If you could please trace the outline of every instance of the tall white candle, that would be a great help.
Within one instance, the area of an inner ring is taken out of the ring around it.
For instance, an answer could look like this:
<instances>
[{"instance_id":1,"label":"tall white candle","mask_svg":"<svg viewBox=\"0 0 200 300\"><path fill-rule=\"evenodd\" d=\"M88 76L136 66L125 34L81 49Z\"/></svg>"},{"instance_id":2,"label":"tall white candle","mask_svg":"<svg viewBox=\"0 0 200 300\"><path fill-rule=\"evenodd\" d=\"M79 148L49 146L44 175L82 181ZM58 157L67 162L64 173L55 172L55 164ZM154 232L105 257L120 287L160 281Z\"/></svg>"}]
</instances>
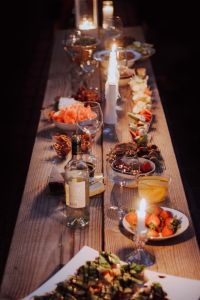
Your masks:
<instances>
[{"instance_id":1,"label":"tall white candle","mask_svg":"<svg viewBox=\"0 0 200 300\"><path fill-rule=\"evenodd\" d=\"M113 45L109 56L108 71L107 81L105 87L105 91L106 105L104 117L104 122L108 124L115 124L117 120L116 108L116 104L119 92L118 91L118 85L119 75L117 61L116 49L116 45Z\"/></svg>"},{"instance_id":2,"label":"tall white candle","mask_svg":"<svg viewBox=\"0 0 200 300\"><path fill-rule=\"evenodd\" d=\"M143 198L142 197L139 208L137 211L137 220L138 218L137 225L137 233L140 235L144 235L146 233L147 229L145 225L146 208L146 200Z\"/></svg>"},{"instance_id":3,"label":"tall white candle","mask_svg":"<svg viewBox=\"0 0 200 300\"><path fill-rule=\"evenodd\" d=\"M113 44L112 47L112 49L110 53L108 67L108 77L107 79L109 84L114 84L118 85L119 76L117 60L117 55L116 50L117 48L115 44Z\"/></svg>"},{"instance_id":4,"label":"tall white candle","mask_svg":"<svg viewBox=\"0 0 200 300\"><path fill-rule=\"evenodd\" d=\"M108 20L113 17L113 13L114 9L113 6L113 2L111 1L104 1L103 4L103 10L102 8L103 14L103 27L105 30L108 26Z\"/></svg>"}]
</instances>

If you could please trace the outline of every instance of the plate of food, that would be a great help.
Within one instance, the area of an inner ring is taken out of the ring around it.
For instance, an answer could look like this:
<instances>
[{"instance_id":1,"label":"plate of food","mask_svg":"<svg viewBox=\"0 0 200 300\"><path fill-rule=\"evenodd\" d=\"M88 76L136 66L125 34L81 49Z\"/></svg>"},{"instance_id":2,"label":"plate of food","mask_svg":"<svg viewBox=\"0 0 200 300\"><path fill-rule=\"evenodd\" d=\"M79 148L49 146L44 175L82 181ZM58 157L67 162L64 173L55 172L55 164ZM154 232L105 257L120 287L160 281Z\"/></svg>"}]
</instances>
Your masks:
<instances>
[{"instance_id":1,"label":"plate of food","mask_svg":"<svg viewBox=\"0 0 200 300\"><path fill-rule=\"evenodd\" d=\"M118 256L110 252L99 252L85 245L66 265L39 288L21 300L47 299L71 299L126 299L140 299L153 299L156 290L157 300L175 300L182 299L199 300L200 291L200 281L164 274L146 269L142 266L133 264L127 264L121 261Z\"/></svg>"},{"instance_id":2,"label":"plate of food","mask_svg":"<svg viewBox=\"0 0 200 300\"><path fill-rule=\"evenodd\" d=\"M144 60L152 56L156 52L154 48L154 45L152 44L139 41L133 41L132 44L128 45L127 48L131 48L133 49L141 54L141 56L140 60Z\"/></svg>"},{"instance_id":3,"label":"plate of food","mask_svg":"<svg viewBox=\"0 0 200 300\"><path fill-rule=\"evenodd\" d=\"M145 223L147 231L147 238L151 240L158 241L164 240L168 239L173 238L185 232L189 225L189 221L186 215L179 211L168 207L163 207L153 206L148 209L146 215L145 219ZM134 233L137 225L137 212L134 210L132 210L126 214L123 219L122 223L125 229L130 233Z\"/></svg>"},{"instance_id":4,"label":"plate of food","mask_svg":"<svg viewBox=\"0 0 200 300\"><path fill-rule=\"evenodd\" d=\"M85 104L78 101L74 100L74 102L69 104L69 105L62 106L56 111L51 111L49 115L51 119L57 128L59 128L65 131L72 131L76 130L77 126L76 124L78 120L78 110L80 114L82 119L80 120L86 121L95 118L94 112L92 111L90 106L85 107L84 105Z\"/></svg>"}]
</instances>

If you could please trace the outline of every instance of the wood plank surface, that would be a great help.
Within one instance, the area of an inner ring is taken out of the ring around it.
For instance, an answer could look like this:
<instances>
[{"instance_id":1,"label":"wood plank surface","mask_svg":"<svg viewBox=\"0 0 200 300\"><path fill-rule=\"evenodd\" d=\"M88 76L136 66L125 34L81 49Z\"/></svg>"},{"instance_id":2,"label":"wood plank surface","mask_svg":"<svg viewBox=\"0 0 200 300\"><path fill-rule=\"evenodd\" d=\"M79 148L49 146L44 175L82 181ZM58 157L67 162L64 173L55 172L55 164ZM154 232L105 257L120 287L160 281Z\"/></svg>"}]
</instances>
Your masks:
<instances>
[{"instance_id":1,"label":"wood plank surface","mask_svg":"<svg viewBox=\"0 0 200 300\"><path fill-rule=\"evenodd\" d=\"M157 271L184 277L200 279L200 259L199 250L191 220L186 198L173 148L164 113L151 64L148 59L142 63L135 65L145 67L149 76L149 84L153 92L153 96L156 101L156 106L153 112L156 117L155 130L152 135L153 141L160 149L165 161L166 169L166 173L171 176L170 195L170 201L167 205L182 212L187 215L190 221L190 226L188 230L178 237L161 242L147 243L146 248L155 254L156 260L156 264L151 267L151 269ZM105 193L104 202L105 235L104 239L105 243L105 249L110 250L119 255L122 260L125 260L127 255L133 250L133 242L130 235L126 235L123 229L119 226L119 222L112 217L113 213L109 210L113 197L119 197L119 189L110 182L109 178L106 179L107 188ZM127 188L123 188L123 202L126 207L135 207L134 199L136 191ZM106 155L116 142L115 138L112 140L107 138L107 132L105 132L103 139L104 173L106 170ZM120 124L117 125L121 130L118 135L119 141L126 141L130 140L130 136L127 132L127 127L125 128L124 120L119 119ZM140 26L133 29L127 29L126 34L134 36L136 40L145 40ZM130 110L130 104L127 98L123 100L125 110Z\"/></svg>"},{"instance_id":2,"label":"wood plank surface","mask_svg":"<svg viewBox=\"0 0 200 300\"><path fill-rule=\"evenodd\" d=\"M94 151L98 158L98 171L102 171L102 161L105 177L106 189L104 195L100 195L91 199L90 212L90 226L82 230L69 230L65 225L65 211L64 196L52 196L48 189L48 180L53 164L62 172L66 162L60 162L53 163L54 155L51 136L55 130L52 125L46 121L46 109L42 110L26 183L8 258L1 288L0 299L20 299L34 290L55 273L60 267L71 259L80 249L85 244L98 250L102 249L112 251L119 255L121 259L125 259L126 255L133 249L133 243L130 236L119 226L119 222L115 219L109 209L111 203L118 197L120 192L119 187L113 185L106 176L106 156L110 148L118 141L127 141L131 139L128 130L128 119L124 117L131 106L126 95L127 89L120 89L122 97L123 112L120 121L115 128L104 125L103 134L103 145L101 139L95 144ZM170 190L170 206L181 211L187 215L190 221L190 228L183 234L177 238L162 242L145 245L150 250L156 255L156 263L151 269L170 274L191 278L200 279L200 259L199 250L194 232L180 175L166 121L155 80L150 61L149 60L140 64L146 68L149 76L149 83L153 91L153 95L157 103L154 112L156 116L156 130L152 133L153 141L160 149L166 163L166 170L172 179ZM58 31L55 35L55 41L43 105L43 109L52 104L56 96L69 96L76 91L80 84L74 76L72 65L63 50L61 44L64 32ZM123 188L123 204L131 205L137 194L135 189ZM138 40L144 39L141 28L137 27L129 29L126 33L133 35ZM105 79L101 78L100 87L103 91ZM100 81L97 70L95 80Z\"/></svg>"},{"instance_id":3,"label":"wood plank surface","mask_svg":"<svg viewBox=\"0 0 200 300\"><path fill-rule=\"evenodd\" d=\"M19 299L28 294L39 286L50 277L79 251L84 244L99 250L102 248L102 195L91 198L90 213L90 226L82 230L77 230L73 231L65 227L65 211L64 196L52 196L48 189L48 179L51 172L52 166L56 166L60 171L64 171L65 162L53 164L55 154L52 148L52 132L56 132L51 124L46 121L46 115L49 110L41 110L41 117L35 142L24 192L12 241L1 289L1 294L0 299ZM80 83L80 78L72 78L72 65L64 51L61 44L65 32L59 31L55 36L55 40L48 80L43 105L43 107L47 107L54 102L55 97L71 95ZM101 144L97 143L93 150L98 157L98 162L97 171L102 171L102 155ZM96 76L98 82L100 77Z\"/></svg>"}]
</instances>

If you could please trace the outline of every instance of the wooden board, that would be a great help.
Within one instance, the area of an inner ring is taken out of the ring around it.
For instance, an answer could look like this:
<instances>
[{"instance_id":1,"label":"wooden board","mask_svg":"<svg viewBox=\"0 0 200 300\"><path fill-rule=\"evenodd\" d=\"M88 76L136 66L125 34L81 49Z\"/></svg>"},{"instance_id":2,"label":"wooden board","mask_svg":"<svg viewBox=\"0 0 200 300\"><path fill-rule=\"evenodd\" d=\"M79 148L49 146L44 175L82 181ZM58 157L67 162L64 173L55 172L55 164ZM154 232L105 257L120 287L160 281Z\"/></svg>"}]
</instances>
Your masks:
<instances>
[{"instance_id":1,"label":"wooden board","mask_svg":"<svg viewBox=\"0 0 200 300\"><path fill-rule=\"evenodd\" d=\"M38 287L52 275L64 264L69 261L74 254L78 252L83 245L87 245L98 250L102 249L116 252L123 260L133 247L132 240L125 233L109 211L110 201L119 196L119 188L115 186L105 177L106 189L103 200L102 195L92 198L90 208L90 214L91 218L89 227L82 230L70 231L65 225L65 205L63 196L52 196L48 189L48 178L51 172L54 156L51 137L54 130L52 125L45 121L47 111L43 108L41 115L24 192L10 249L2 284L0 299L20 299ZM156 264L151 268L160 272L193 278L200 279L200 260L199 251L193 228L191 223L188 231L179 237L162 243L156 243L146 246L149 250L153 251L156 257ZM150 78L150 84L157 102L155 111L156 117L156 130L153 135L153 142L159 146L165 160L166 168L172 179L170 190L170 206L181 211L190 217L186 199L163 110L150 62L146 61L141 64L146 67ZM80 78L74 77L72 65L61 46L63 31L58 31L55 35L55 41L43 105L44 108L52 104L56 96L68 96L75 92L80 84ZM102 171L102 156L103 158L103 169L106 176L106 156L109 150L117 141L116 131L113 135L113 129L105 126L103 132L103 146L101 138L93 149L98 157L98 171ZM126 141L130 139L128 128L128 120L122 116L117 128L117 133L120 140ZM123 201L130 204L137 194L135 190L126 188L123 192ZM133 34L136 39L143 40L141 28L137 27L129 29L129 34ZM129 101L125 99L126 89L121 90L125 115L130 105ZM63 171L65 162L56 161L56 165L60 171ZM105 83L103 79L99 82L102 92ZM97 71L94 80L101 80Z\"/></svg>"}]
</instances>

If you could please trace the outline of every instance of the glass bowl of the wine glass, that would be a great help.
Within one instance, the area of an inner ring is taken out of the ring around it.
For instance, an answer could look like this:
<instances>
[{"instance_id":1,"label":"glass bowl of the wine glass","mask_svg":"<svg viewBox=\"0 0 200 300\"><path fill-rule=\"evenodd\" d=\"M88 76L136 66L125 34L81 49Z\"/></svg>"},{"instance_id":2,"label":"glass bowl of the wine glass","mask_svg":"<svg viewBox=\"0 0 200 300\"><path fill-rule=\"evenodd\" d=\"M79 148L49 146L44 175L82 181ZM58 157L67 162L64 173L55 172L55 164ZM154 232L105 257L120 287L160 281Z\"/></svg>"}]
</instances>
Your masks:
<instances>
[{"instance_id":1,"label":"glass bowl of the wine glass","mask_svg":"<svg viewBox=\"0 0 200 300\"><path fill-rule=\"evenodd\" d=\"M137 182L139 174L139 162L135 164L135 169L133 173L132 174L127 172L125 168L118 169L117 166L118 162L114 161L110 162L111 161L108 161L106 167L107 173L109 180L115 184L129 188L136 188L137 186ZM119 161L119 164L121 164L121 161Z\"/></svg>"},{"instance_id":2,"label":"glass bowl of the wine glass","mask_svg":"<svg viewBox=\"0 0 200 300\"><path fill-rule=\"evenodd\" d=\"M62 41L62 45L64 49L64 50L69 56L72 60L73 62L74 60L74 50L75 50L74 46L76 42L81 36L81 31L77 30L73 30L69 31L65 31L63 40Z\"/></svg>"},{"instance_id":3,"label":"glass bowl of the wine glass","mask_svg":"<svg viewBox=\"0 0 200 300\"><path fill-rule=\"evenodd\" d=\"M122 37L123 33L123 24L122 19L118 16L114 16L107 19L107 26L104 32L104 45L105 49L110 49L112 48L112 44L116 42L117 40L118 39Z\"/></svg>"},{"instance_id":4,"label":"glass bowl of the wine glass","mask_svg":"<svg viewBox=\"0 0 200 300\"><path fill-rule=\"evenodd\" d=\"M91 101L87 101L82 104L84 105L80 107L77 112L77 127L82 130L82 132L86 133L90 138L91 143L97 132L101 127L103 123L103 115L100 104L97 102Z\"/></svg>"}]
</instances>

